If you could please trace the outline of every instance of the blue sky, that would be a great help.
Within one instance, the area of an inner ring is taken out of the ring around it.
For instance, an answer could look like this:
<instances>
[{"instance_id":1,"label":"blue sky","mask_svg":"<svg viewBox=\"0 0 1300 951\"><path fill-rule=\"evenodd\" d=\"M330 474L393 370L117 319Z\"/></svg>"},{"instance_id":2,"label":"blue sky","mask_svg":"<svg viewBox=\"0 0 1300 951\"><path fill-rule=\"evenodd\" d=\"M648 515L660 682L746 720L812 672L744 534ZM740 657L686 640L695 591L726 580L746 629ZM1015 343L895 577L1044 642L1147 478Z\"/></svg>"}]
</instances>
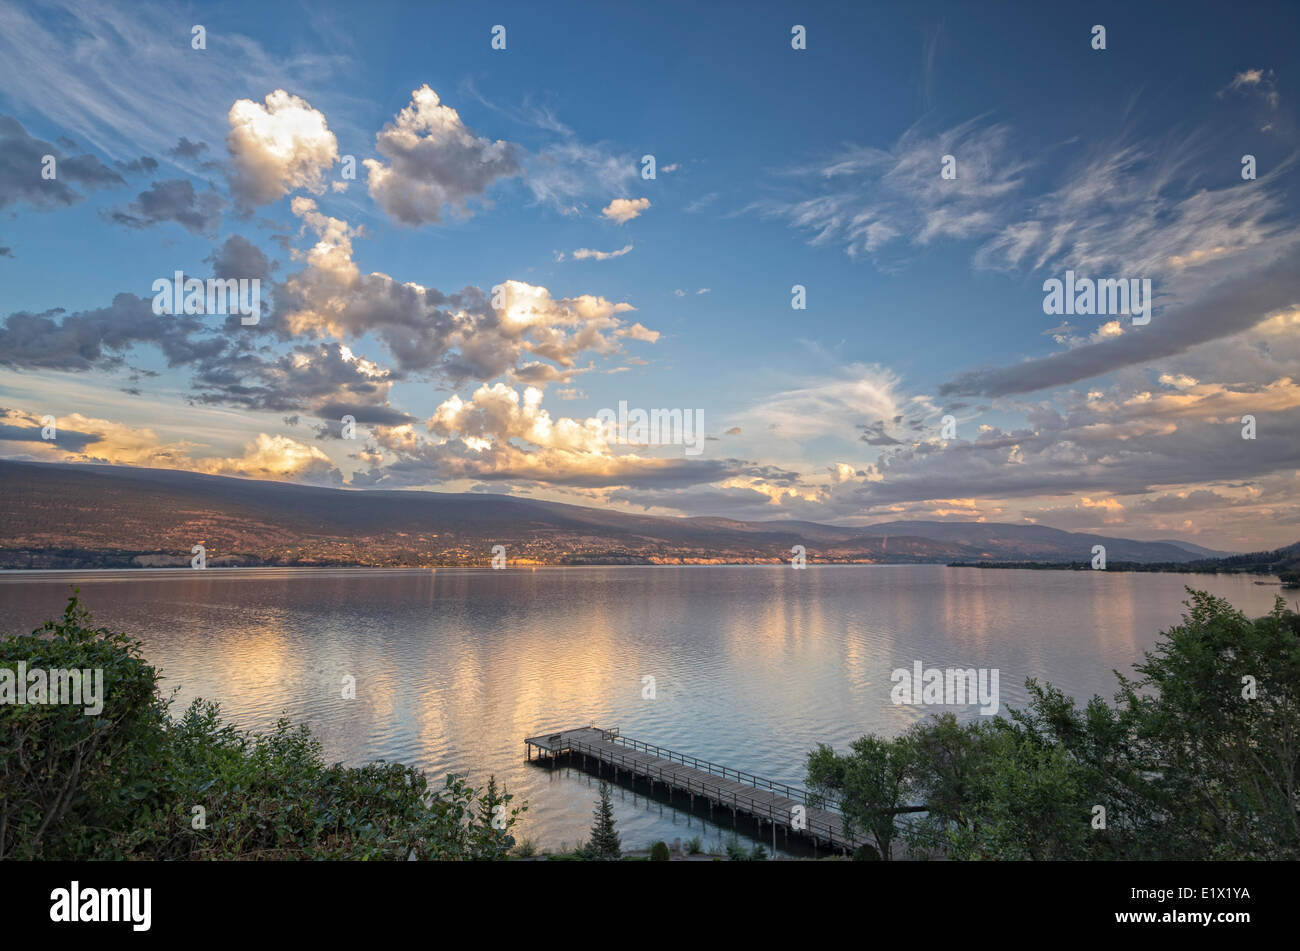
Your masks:
<instances>
[{"instance_id":1,"label":"blue sky","mask_svg":"<svg viewBox=\"0 0 1300 951\"><path fill-rule=\"evenodd\" d=\"M654 512L866 524L900 518L957 518L1042 524L1243 549L1285 544L1300 536L1296 154L1296 7L1183 4L618 4L229 4L75 4L0 6L0 273L6 293L0 315L0 453L12 458L122 463L351 486L504 492ZM266 302L254 329L220 315L152 315L152 283L179 270L192 277L260 277ZM1096 279L1150 280L1155 302L1148 326L1121 315L1045 315L1043 282L1070 271ZM694 454L672 439L633 446L598 428L597 413L625 401L631 408L702 411L708 441ZM43 155L55 154L62 176L40 178ZM56 440L40 438L46 414L59 421ZM806 288L807 309L791 309L792 286ZM792 49L793 26L805 27L806 49Z\"/></svg>"}]
</instances>

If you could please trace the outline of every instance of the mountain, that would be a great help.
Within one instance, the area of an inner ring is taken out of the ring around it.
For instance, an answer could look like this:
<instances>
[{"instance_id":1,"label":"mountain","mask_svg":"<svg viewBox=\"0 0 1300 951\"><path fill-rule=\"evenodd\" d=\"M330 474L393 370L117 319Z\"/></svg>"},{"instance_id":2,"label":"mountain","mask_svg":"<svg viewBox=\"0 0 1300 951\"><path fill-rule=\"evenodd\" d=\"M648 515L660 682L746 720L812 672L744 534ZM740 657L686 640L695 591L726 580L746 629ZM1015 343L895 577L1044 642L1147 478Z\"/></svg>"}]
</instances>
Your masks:
<instances>
[{"instance_id":1,"label":"mountain","mask_svg":"<svg viewBox=\"0 0 1300 951\"><path fill-rule=\"evenodd\" d=\"M946 563L952 561L1079 562L1090 558L1093 544L1106 544L1109 558L1137 562L1188 562L1207 551L1175 542L1147 542L1067 532L1036 525L907 521L853 528L805 522L643 516L574 505L497 495L339 489L199 474L186 471L0 460L0 567L75 568L189 564L193 545L204 544L209 565L487 565L494 545L505 545L510 564L683 563L786 562L794 545L804 545L810 562Z\"/></svg>"},{"instance_id":2,"label":"mountain","mask_svg":"<svg viewBox=\"0 0 1300 951\"><path fill-rule=\"evenodd\" d=\"M1085 533L1071 533L1045 526L995 523L913 521L897 521L870 526L873 533L897 534L958 543L987 550L988 556L994 551L1017 547L1026 553L1026 560L1051 560L1060 552L1076 553L1082 545L1088 553L1095 544L1106 545L1108 559L1142 562L1157 561L1188 561L1195 558L1222 557L1231 554L1177 541L1142 542ZM1072 560L1089 560L1082 556L1074 555Z\"/></svg>"}]
</instances>

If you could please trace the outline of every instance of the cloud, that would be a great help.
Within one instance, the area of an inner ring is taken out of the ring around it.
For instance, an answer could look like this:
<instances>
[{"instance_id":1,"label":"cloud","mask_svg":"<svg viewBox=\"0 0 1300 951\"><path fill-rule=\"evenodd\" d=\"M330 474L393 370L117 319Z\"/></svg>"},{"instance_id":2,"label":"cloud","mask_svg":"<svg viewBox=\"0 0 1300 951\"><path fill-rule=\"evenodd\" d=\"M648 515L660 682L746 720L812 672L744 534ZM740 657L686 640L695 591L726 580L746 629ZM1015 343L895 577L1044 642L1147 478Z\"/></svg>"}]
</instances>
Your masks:
<instances>
[{"instance_id":1,"label":"cloud","mask_svg":"<svg viewBox=\"0 0 1300 951\"><path fill-rule=\"evenodd\" d=\"M900 381L896 375L883 367L853 364L840 371L840 378L777 392L740 414L737 421L749 432L772 432L777 439L801 441L829 435L851 442L858 427L901 416L901 399L897 393Z\"/></svg>"},{"instance_id":2,"label":"cloud","mask_svg":"<svg viewBox=\"0 0 1300 951\"><path fill-rule=\"evenodd\" d=\"M618 251L605 252L584 248L580 248L572 252L572 258L576 260L591 258L597 261L603 261L608 259L620 257L627 254L634 248L630 243Z\"/></svg>"},{"instance_id":3,"label":"cloud","mask_svg":"<svg viewBox=\"0 0 1300 951\"><path fill-rule=\"evenodd\" d=\"M182 135L175 146L167 150L167 155L177 158L192 160L196 160L209 148L205 142L192 142Z\"/></svg>"},{"instance_id":4,"label":"cloud","mask_svg":"<svg viewBox=\"0 0 1300 951\"><path fill-rule=\"evenodd\" d=\"M271 264L264 252L250 241L239 235L231 235L207 260L213 267L213 276L220 279L256 279L264 283L269 283L271 275Z\"/></svg>"},{"instance_id":5,"label":"cloud","mask_svg":"<svg viewBox=\"0 0 1300 951\"><path fill-rule=\"evenodd\" d=\"M1204 165L1204 143L1163 142L1156 148L1104 143L1071 168L1059 186L1014 211L1011 220L977 250L973 264L984 269L1064 272L1067 267L1082 275L1150 278L1164 283L1163 292L1189 297L1218 280L1235 275L1243 266L1254 267L1295 240L1296 228L1279 214L1279 190L1290 163L1283 163L1251 183L1236 182L1214 189L1193 186Z\"/></svg>"},{"instance_id":6,"label":"cloud","mask_svg":"<svg viewBox=\"0 0 1300 951\"><path fill-rule=\"evenodd\" d=\"M1108 372L1178 354L1197 345L1245 331L1283 310L1295 310L1300 304L1300 260L1294 250L1263 269L1224 282L1192 303L1170 308L1152 318L1152 324L1118 336L1106 336L1096 342L1045 357L1027 360L1010 366L963 372L939 387L940 395L975 395L998 396L1028 392L1084 380Z\"/></svg>"},{"instance_id":7,"label":"cloud","mask_svg":"<svg viewBox=\"0 0 1300 951\"><path fill-rule=\"evenodd\" d=\"M194 12L174 5L141 0L128 4L51 0L40 5L0 4L0 85L9 101L21 105L114 158L137 156L141 150L163 156L183 132L193 141L213 116L224 114L234 100L253 90L330 88L343 70L357 68L342 55L313 53L308 42L267 52L256 40L233 29L208 27L206 51L192 50L189 40ZM305 18L297 26L310 30L312 22Z\"/></svg>"},{"instance_id":8,"label":"cloud","mask_svg":"<svg viewBox=\"0 0 1300 951\"><path fill-rule=\"evenodd\" d=\"M122 366L124 354L136 345L149 344L158 347L173 365L189 362L203 351L193 338L203 330L202 322L195 317L184 315L154 315L151 299L125 293L116 295L110 306L66 314L62 307L39 313L20 311L10 314L0 328L0 364L5 366L84 371L94 368L106 369ZM215 341L216 349L224 349L226 341Z\"/></svg>"},{"instance_id":9,"label":"cloud","mask_svg":"<svg viewBox=\"0 0 1300 951\"><path fill-rule=\"evenodd\" d=\"M632 156L613 152L604 145L580 143L566 131L566 140L545 147L535 154L526 155L526 183L536 200L556 207L564 214L578 214L578 201L591 196L602 201L625 190L635 178L635 163Z\"/></svg>"},{"instance_id":10,"label":"cloud","mask_svg":"<svg viewBox=\"0 0 1300 951\"><path fill-rule=\"evenodd\" d=\"M302 443L283 435L271 435L260 433L247 445L243 456L223 459L199 459L194 466L195 470L220 475L231 475L264 479L302 481L320 483L341 483L341 475L328 456L317 447Z\"/></svg>"},{"instance_id":11,"label":"cloud","mask_svg":"<svg viewBox=\"0 0 1300 951\"><path fill-rule=\"evenodd\" d=\"M606 218L619 224L623 224L637 217L644 211L650 207L650 199L644 198L632 199L618 198L609 203L601 212Z\"/></svg>"},{"instance_id":12,"label":"cloud","mask_svg":"<svg viewBox=\"0 0 1300 951\"><path fill-rule=\"evenodd\" d=\"M192 234L211 235L218 229L225 200L212 189L199 195L187 178L157 182L124 207L114 209L108 214L112 221L133 228L143 228L166 222L176 222Z\"/></svg>"},{"instance_id":13,"label":"cloud","mask_svg":"<svg viewBox=\"0 0 1300 951\"><path fill-rule=\"evenodd\" d=\"M42 423L36 415L13 409L0 411L0 441L22 444L21 457L38 460L123 465L184 470L226 475L338 484L342 476L329 458L319 449L284 436L259 433L245 448L244 456L227 458L195 454L202 446L190 441L164 442L152 429L74 413L56 419L55 440L41 439Z\"/></svg>"},{"instance_id":14,"label":"cloud","mask_svg":"<svg viewBox=\"0 0 1300 951\"><path fill-rule=\"evenodd\" d=\"M249 99L238 99L230 108L228 115L230 129L226 140L233 164L229 182L232 193L243 207L249 208L268 203L300 188L319 195L326 190L325 173L338 158L337 141L323 115L304 100L280 88L265 96L265 105Z\"/></svg>"},{"instance_id":15,"label":"cloud","mask_svg":"<svg viewBox=\"0 0 1300 951\"><path fill-rule=\"evenodd\" d=\"M786 174L806 194L797 198L760 200L744 209L787 221L795 229L810 233L812 246L841 245L850 256L878 255L897 240L921 247L941 238L961 239L991 233L1000 223L1009 199L1022 186L1029 164L1009 144L1010 128L1003 123L985 127L971 120L940 133L928 136L918 125L911 128L888 150L852 145L814 164L793 169ZM944 156L954 157L956 178L941 178Z\"/></svg>"},{"instance_id":16,"label":"cloud","mask_svg":"<svg viewBox=\"0 0 1300 951\"><path fill-rule=\"evenodd\" d=\"M1280 96L1276 88L1274 71L1256 68L1245 70L1236 74L1231 82L1216 94L1221 100L1229 92L1257 95L1265 100L1271 108L1276 109L1280 103Z\"/></svg>"},{"instance_id":17,"label":"cloud","mask_svg":"<svg viewBox=\"0 0 1300 951\"><path fill-rule=\"evenodd\" d=\"M70 155L67 150L29 135L20 122L10 116L0 116L0 210L23 201L37 209L46 210L73 205L85 198L74 186L90 189L124 185L125 179L90 154ZM55 157L54 179L43 178L44 158L47 154Z\"/></svg>"},{"instance_id":18,"label":"cloud","mask_svg":"<svg viewBox=\"0 0 1300 951\"><path fill-rule=\"evenodd\" d=\"M391 218L411 226L440 222L445 207L467 216L469 199L481 197L496 180L518 174L520 169L513 144L481 138L466 127L455 109L442 104L436 92L426 85L413 92L411 103L376 136L376 148L390 163L366 158L370 194Z\"/></svg>"},{"instance_id":19,"label":"cloud","mask_svg":"<svg viewBox=\"0 0 1300 951\"><path fill-rule=\"evenodd\" d=\"M375 272L364 275L352 260L351 238L358 233L345 222L319 213L311 199L300 197L293 202L294 211L317 236L317 242L306 254L307 266L278 287L276 320L264 322L288 336L305 334L351 340L369 334L385 345L401 372L435 373L458 385L470 379L490 380L539 358L570 369L585 352L614 357L627 339L654 342L659 335L638 323L627 323L621 315L632 310L632 305L591 295L555 299L546 288L513 280L502 281L500 299L494 302L479 288L467 287L453 294Z\"/></svg>"}]
</instances>

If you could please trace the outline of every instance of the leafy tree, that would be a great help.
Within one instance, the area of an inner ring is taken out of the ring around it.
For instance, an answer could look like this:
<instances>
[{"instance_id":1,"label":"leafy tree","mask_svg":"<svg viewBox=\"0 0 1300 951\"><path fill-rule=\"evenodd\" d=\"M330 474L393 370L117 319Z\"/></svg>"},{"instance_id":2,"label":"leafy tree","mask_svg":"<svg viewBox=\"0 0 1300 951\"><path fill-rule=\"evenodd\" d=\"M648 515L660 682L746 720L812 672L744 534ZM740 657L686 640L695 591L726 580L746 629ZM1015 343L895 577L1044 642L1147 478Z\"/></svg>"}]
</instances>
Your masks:
<instances>
[{"instance_id":1,"label":"leafy tree","mask_svg":"<svg viewBox=\"0 0 1300 951\"><path fill-rule=\"evenodd\" d=\"M1169 838L1184 858L1300 858L1300 616L1287 610L1280 596L1269 614L1252 622L1224 600L1203 592L1191 592L1190 611L1135 668L1139 676L1133 680L1121 677L1123 701L1136 713L1136 732L1152 774L1150 784L1167 820Z\"/></svg>"},{"instance_id":2,"label":"leafy tree","mask_svg":"<svg viewBox=\"0 0 1300 951\"><path fill-rule=\"evenodd\" d=\"M1024 709L962 725L950 713L921 722L893 742L867 735L842 756L823 746L808 755L808 783L838 796L848 825L870 830L883 857L897 832L893 811L907 796L927 806L928 813L902 830L914 853L972 859L1300 859L1300 618L1278 598L1270 615L1251 621L1224 600L1192 589L1183 622L1165 631L1131 678L1122 676L1113 706L1095 696L1082 709L1056 687L1028 680L1029 702Z\"/></svg>"},{"instance_id":3,"label":"leafy tree","mask_svg":"<svg viewBox=\"0 0 1300 951\"><path fill-rule=\"evenodd\" d=\"M621 846L620 837L616 830L613 812L611 791L607 783L603 781L600 784L598 807L594 813L595 821L592 827L590 840L585 847L586 856L592 860L603 861L616 860L621 857Z\"/></svg>"},{"instance_id":4,"label":"leafy tree","mask_svg":"<svg viewBox=\"0 0 1300 951\"><path fill-rule=\"evenodd\" d=\"M881 857L888 860L891 853L891 845L897 834L894 813L908 803L913 754L912 745L906 736L889 741L870 734L855 741L847 755L836 754L831 747L823 744L808 756L807 783L817 795L837 797L840 801L845 833L851 835L870 834Z\"/></svg>"}]
</instances>

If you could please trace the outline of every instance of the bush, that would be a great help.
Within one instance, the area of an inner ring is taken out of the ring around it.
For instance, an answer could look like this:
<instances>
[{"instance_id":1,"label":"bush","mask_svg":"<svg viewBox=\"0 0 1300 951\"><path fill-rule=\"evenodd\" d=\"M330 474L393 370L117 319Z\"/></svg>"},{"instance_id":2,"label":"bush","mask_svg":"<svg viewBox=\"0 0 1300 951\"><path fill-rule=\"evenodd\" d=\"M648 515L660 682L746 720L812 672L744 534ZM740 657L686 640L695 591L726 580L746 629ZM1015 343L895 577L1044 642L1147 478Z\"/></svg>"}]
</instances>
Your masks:
<instances>
[{"instance_id":1,"label":"bush","mask_svg":"<svg viewBox=\"0 0 1300 951\"><path fill-rule=\"evenodd\" d=\"M0 668L102 668L107 697L101 716L87 716L79 706L48 704L0 704L0 858L72 860L115 858L170 859L496 859L506 857L515 843L509 831L527 806L510 807L511 796L497 791L494 778L482 796L458 777L448 777L442 790L432 791L422 770L379 761L354 768L326 764L308 729L282 720L265 736L243 732L222 721L218 705L196 700L177 721L170 720L157 690L158 673L141 657L139 642L93 627L74 593L60 622L49 622L31 635L0 639Z\"/></svg>"},{"instance_id":2,"label":"bush","mask_svg":"<svg viewBox=\"0 0 1300 951\"><path fill-rule=\"evenodd\" d=\"M729 861L762 861L767 859L767 849L761 844L756 844L752 849L747 851L740 843L738 837L733 836L726 846L726 854Z\"/></svg>"},{"instance_id":3,"label":"bush","mask_svg":"<svg viewBox=\"0 0 1300 951\"><path fill-rule=\"evenodd\" d=\"M649 859L652 861L670 861L670 856L669 849L666 843L662 841L656 841L651 848Z\"/></svg>"}]
</instances>

